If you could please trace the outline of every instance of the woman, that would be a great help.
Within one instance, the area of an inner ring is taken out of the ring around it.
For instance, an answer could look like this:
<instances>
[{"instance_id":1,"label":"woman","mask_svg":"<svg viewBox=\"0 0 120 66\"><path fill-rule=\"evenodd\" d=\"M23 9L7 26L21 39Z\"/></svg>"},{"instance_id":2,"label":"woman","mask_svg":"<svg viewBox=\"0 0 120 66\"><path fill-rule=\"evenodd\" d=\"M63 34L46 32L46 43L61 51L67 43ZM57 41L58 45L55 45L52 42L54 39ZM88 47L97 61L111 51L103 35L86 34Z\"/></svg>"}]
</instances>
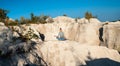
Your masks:
<instances>
[{"instance_id":1,"label":"woman","mask_svg":"<svg viewBox=\"0 0 120 66\"><path fill-rule=\"evenodd\" d=\"M59 40L65 40L64 34L62 30L62 28L60 28L60 30L58 34L59 35L55 37Z\"/></svg>"}]
</instances>

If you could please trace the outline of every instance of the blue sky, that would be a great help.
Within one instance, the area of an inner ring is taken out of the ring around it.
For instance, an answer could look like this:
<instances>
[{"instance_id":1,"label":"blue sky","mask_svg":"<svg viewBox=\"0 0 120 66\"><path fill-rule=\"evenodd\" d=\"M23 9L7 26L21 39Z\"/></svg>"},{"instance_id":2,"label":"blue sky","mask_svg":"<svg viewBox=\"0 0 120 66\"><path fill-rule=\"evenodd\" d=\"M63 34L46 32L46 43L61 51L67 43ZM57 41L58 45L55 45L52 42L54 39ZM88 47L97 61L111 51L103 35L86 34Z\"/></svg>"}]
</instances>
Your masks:
<instances>
[{"instance_id":1,"label":"blue sky","mask_svg":"<svg viewBox=\"0 0 120 66\"><path fill-rule=\"evenodd\" d=\"M33 12L34 14L39 16L40 15L44 15L42 14L47 15L53 17L60 16L64 14L66 14L71 17L75 18L78 17L83 18L86 11L90 12L95 16L97 16L100 21L109 21L120 20L120 0L0 0L0 8L6 9L10 11L8 14L9 17L14 19L18 19L22 16L24 16L26 18L30 18L30 13Z\"/></svg>"}]
</instances>

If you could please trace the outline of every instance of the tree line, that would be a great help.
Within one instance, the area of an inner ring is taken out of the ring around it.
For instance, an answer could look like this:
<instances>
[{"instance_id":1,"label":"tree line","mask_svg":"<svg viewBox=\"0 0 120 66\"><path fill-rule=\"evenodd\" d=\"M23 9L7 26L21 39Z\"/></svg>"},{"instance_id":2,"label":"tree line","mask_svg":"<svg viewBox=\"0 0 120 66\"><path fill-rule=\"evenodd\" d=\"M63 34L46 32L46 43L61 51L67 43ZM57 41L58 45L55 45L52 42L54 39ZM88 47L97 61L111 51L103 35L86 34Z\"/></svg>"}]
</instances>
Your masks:
<instances>
[{"instance_id":1,"label":"tree line","mask_svg":"<svg viewBox=\"0 0 120 66\"><path fill-rule=\"evenodd\" d=\"M19 21L18 19L13 20L9 20L9 17L6 15L10 12L8 10L2 9L0 7L0 22L6 23L4 24L8 26L11 25L15 25L24 24L28 24L39 23L43 23L41 24L47 23L46 20L49 16L45 15L35 16L33 12L32 14L31 12L30 17L29 19L27 18L23 18L25 17L21 16Z\"/></svg>"},{"instance_id":2,"label":"tree line","mask_svg":"<svg viewBox=\"0 0 120 66\"><path fill-rule=\"evenodd\" d=\"M6 15L10 12L8 10L2 9L0 7L0 22L4 22L5 24L5 25L9 26L10 25L15 25L24 24L28 24L39 23L43 24L47 23L46 20L48 17L49 19L49 16L43 15L37 16L33 14L35 13L31 13L30 15L30 18L28 19L29 18L25 18L22 16L21 15L20 20L16 19L13 21L8 19L10 18ZM91 14L93 13L87 12L85 14L85 18L89 20L88 21L92 18L98 18L96 17L95 17ZM78 21L76 20L80 18L75 18L75 21ZM67 16L65 13L63 16Z\"/></svg>"}]
</instances>

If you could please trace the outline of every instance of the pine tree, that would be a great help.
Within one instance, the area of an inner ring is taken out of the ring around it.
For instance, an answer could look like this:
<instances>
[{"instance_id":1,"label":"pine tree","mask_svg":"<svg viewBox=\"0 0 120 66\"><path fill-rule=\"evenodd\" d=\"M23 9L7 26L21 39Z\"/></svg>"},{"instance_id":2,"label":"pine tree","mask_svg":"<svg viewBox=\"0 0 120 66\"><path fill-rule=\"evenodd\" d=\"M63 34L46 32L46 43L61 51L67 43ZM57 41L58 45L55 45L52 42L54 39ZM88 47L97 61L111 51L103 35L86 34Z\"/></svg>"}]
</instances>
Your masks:
<instances>
[{"instance_id":1,"label":"pine tree","mask_svg":"<svg viewBox=\"0 0 120 66\"><path fill-rule=\"evenodd\" d=\"M0 8L0 21L5 22L5 19L9 17L7 15L8 13L10 11L6 10Z\"/></svg>"}]
</instances>

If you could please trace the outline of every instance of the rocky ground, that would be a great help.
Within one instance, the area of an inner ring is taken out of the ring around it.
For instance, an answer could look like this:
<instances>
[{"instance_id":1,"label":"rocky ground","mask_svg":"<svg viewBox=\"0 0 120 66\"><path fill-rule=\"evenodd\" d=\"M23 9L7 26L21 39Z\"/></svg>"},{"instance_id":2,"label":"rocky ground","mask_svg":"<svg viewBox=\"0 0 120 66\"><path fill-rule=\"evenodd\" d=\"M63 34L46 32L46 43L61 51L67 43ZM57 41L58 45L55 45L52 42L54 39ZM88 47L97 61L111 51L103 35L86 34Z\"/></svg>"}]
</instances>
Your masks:
<instances>
[{"instance_id":1,"label":"rocky ground","mask_svg":"<svg viewBox=\"0 0 120 66\"><path fill-rule=\"evenodd\" d=\"M117 22L105 22L103 23L96 19L90 19L90 21L86 20L85 18L79 19L76 22L74 18L60 16L53 19L51 17L49 22L49 20L47 24L38 24L24 25L11 27L7 27L2 23L0 23L0 66L120 66L120 56L118 52L119 51L120 51L119 47L120 43L119 38L119 21ZM68 39L65 41L59 41L53 36L58 34L60 26L62 28L66 38ZM45 40L43 43L40 39L38 31L44 34L45 36ZM50 21L54 21L52 24ZM31 37L31 35L34 35L34 37Z\"/></svg>"}]
</instances>

